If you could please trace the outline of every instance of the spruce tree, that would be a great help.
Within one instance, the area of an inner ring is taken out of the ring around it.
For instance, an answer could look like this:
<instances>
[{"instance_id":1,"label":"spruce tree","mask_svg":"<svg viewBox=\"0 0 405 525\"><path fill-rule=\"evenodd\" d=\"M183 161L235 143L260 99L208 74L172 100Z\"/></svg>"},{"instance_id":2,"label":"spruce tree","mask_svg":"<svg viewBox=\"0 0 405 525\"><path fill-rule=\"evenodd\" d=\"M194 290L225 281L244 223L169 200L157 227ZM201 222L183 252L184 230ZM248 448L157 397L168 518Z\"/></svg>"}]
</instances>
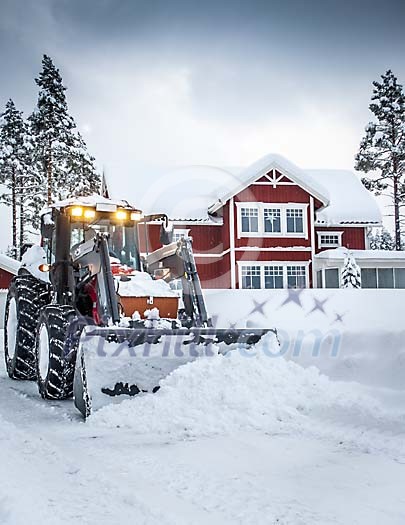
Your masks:
<instances>
[{"instance_id":1,"label":"spruce tree","mask_svg":"<svg viewBox=\"0 0 405 525\"><path fill-rule=\"evenodd\" d=\"M377 232L375 235L371 236L370 241L370 249L373 250L387 250L385 251L395 250L395 242L390 232L386 229L382 227L382 230Z\"/></svg>"},{"instance_id":2,"label":"spruce tree","mask_svg":"<svg viewBox=\"0 0 405 525\"><path fill-rule=\"evenodd\" d=\"M38 182L32 169L32 160L31 156L32 148L27 125L23 118L22 113L16 109L14 102L10 99L7 103L4 111L1 116L0 129L0 181L6 190L0 197L0 201L11 207L12 213L12 247L8 250L16 259L20 254L21 248L26 240L26 232L30 222L29 204L34 194L39 191Z\"/></svg>"},{"instance_id":3,"label":"spruce tree","mask_svg":"<svg viewBox=\"0 0 405 525\"><path fill-rule=\"evenodd\" d=\"M354 258L352 254L348 253L345 259L341 274L341 288L354 288L356 289L361 288L361 271Z\"/></svg>"},{"instance_id":4,"label":"spruce tree","mask_svg":"<svg viewBox=\"0 0 405 525\"><path fill-rule=\"evenodd\" d=\"M62 77L49 56L44 55L42 62L42 70L39 77L35 80L40 89L36 109L30 117L30 121L34 138L35 160L38 171L43 179L46 190L42 200L49 204L57 200L76 196L97 193L100 185L100 178L96 171L94 164L94 158L88 154L86 145L82 137L77 131L75 121L68 111L66 96L66 88L63 84ZM36 205L39 209L43 203L37 201Z\"/></svg>"},{"instance_id":5,"label":"spruce tree","mask_svg":"<svg viewBox=\"0 0 405 525\"><path fill-rule=\"evenodd\" d=\"M405 205L405 97L402 85L398 84L397 79L390 69L382 77L382 82L373 82L373 88L372 101L369 108L375 117L375 121L369 123L366 127L366 133L360 144L359 151L356 156L355 168L366 173L377 171L378 173L370 177L361 179L366 188L378 195L389 195L393 203L395 227L395 250L401 250L401 210Z\"/></svg>"}]
</instances>

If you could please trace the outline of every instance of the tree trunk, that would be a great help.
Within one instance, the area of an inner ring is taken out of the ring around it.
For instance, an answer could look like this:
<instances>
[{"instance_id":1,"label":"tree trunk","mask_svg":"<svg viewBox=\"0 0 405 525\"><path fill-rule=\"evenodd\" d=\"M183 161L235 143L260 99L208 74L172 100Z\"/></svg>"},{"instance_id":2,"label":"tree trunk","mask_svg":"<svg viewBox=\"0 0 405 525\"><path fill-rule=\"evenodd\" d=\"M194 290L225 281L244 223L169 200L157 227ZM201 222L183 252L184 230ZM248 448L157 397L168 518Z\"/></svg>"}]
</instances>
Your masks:
<instances>
[{"instance_id":1,"label":"tree trunk","mask_svg":"<svg viewBox=\"0 0 405 525\"><path fill-rule=\"evenodd\" d=\"M11 194L12 199L12 243L13 247L12 252L14 258L17 258L17 213L16 190L16 177L15 170L13 167L12 174L12 187L11 189L12 195Z\"/></svg>"},{"instance_id":2,"label":"tree trunk","mask_svg":"<svg viewBox=\"0 0 405 525\"><path fill-rule=\"evenodd\" d=\"M46 169L47 167L47 204L50 205L52 204L52 173L52 146L50 142L49 147Z\"/></svg>"},{"instance_id":3,"label":"tree trunk","mask_svg":"<svg viewBox=\"0 0 405 525\"><path fill-rule=\"evenodd\" d=\"M394 202L394 209L395 231L395 248L397 251L401 250L401 232L400 211L400 207L398 191L398 177L399 176L395 175L393 180Z\"/></svg>"},{"instance_id":4,"label":"tree trunk","mask_svg":"<svg viewBox=\"0 0 405 525\"><path fill-rule=\"evenodd\" d=\"M25 230L24 215L23 204L22 199L20 200L19 213L20 224L19 229L19 258L21 261L22 255L22 250L25 240Z\"/></svg>"}]
</instances>

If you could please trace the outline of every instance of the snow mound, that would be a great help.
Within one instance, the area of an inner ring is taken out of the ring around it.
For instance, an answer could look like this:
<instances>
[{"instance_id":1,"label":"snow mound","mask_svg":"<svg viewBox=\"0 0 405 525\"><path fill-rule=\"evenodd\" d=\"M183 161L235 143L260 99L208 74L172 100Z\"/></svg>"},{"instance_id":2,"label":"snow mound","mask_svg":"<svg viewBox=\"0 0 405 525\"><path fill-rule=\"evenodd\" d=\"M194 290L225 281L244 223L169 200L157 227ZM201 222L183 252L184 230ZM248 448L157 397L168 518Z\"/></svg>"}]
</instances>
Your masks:
<instances>
[{"instance_id":1,"label":"snow mound","mask_svg":"<svg viewBox=\"0 0 405 525\"><path fill-rule=\"evenodd\" d=\"M143 297L147 296L160 297L177 297L176 292L169 287L171 286L162 279L152 279L151 275L145 272L134 271L132 275L127 277L127 280L118 280L119 290L119 295L133 297Z\"/></svg>"},{"instance_id":2,"label":"snow mound","mask_svg":"<svg viewBox=\"0 0 405 525\"><path fill-rule=\"evenodd\" d=\"M235 350L224 356L204 357L178 368L161 382L161 389L154 395L150 394L127 400L119 405L105 407L93 414L89 421L91 425L128 428L135 434L157 434L179 439L219 434L229 435L239 430L257 430L272 434L282 432L297 434L304 432L317 432L335 439L340 434L328 424L339 424L342 428L350 421L351 434L350 439L355 441L363 435L363 428L357 432L358 427L367 426L371 431L367 433L367 442L361 444L366 447L374 445L373 429L382 428L400 433L405 421L405 414L402 408L388 410L359 387L346 383L332 382L314 367L305 368L261 349L251 354ZM341 434L348 438L346 430Z\"/></svg>"},{"instance_id":3,"label":"snow mound","mask_svg":"<svg viewBox=\"0 0 405 525\"><path fill-rule=\"evenodd\" d=\"M39 270L39 265L47 263L46 253L42 247L37 245L34 245L26 251L22 258L21 263L21 268L25 269L35 277L40 280L47 282L49 281L49 277L48 273Z\"/></svg>"}]
</instances>

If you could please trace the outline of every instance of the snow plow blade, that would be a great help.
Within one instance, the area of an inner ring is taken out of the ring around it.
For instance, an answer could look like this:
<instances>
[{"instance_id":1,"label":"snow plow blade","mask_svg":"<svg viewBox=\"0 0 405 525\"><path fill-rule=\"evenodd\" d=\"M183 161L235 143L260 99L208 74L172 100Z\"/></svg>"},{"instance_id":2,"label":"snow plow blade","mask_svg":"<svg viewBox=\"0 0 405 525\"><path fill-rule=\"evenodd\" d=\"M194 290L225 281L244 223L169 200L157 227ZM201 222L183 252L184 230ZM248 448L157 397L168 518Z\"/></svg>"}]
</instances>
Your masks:
<instances>
[{"instance_id":1,"label":"snow plow blade","mask_svg":"<svg viewBox=\"0 0 405 525\"><path fill-rule=\"evenodd\" d=\"M103 406L112 403L118 403L125 399L139 394L156 392L159 388L159 382L178 367L203 356L211 356L238 348L249 348L256 344L269 332L276 334L275 329L248 328L238 329L192 328L161 329L155 328L128 328L110 327L104 328L88 326L82 331L77 354L74 381L74 397L75 405L85 418Z\"/></svg>"}]
</instances>

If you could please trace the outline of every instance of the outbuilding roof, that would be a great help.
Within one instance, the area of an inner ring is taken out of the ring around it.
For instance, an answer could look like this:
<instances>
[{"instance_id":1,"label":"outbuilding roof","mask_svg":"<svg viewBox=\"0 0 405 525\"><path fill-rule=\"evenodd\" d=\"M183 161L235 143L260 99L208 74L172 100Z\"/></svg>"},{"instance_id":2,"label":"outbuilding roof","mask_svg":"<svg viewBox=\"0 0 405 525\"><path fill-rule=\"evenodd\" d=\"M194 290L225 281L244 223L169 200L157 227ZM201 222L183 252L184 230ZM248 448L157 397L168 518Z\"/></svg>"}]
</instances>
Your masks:
<instances>
[{"instance_id":1,"label":"outbuilding roof","mask_svg":"<svg viewBox=\"0 0 405 525\"><path fill-rule=\"evenodd\" d=\"M0 254L0 269L1 269L13 275L17 275L21 263L10 257L6 255L2 254Z\"/></svg>"}]
</instances>

